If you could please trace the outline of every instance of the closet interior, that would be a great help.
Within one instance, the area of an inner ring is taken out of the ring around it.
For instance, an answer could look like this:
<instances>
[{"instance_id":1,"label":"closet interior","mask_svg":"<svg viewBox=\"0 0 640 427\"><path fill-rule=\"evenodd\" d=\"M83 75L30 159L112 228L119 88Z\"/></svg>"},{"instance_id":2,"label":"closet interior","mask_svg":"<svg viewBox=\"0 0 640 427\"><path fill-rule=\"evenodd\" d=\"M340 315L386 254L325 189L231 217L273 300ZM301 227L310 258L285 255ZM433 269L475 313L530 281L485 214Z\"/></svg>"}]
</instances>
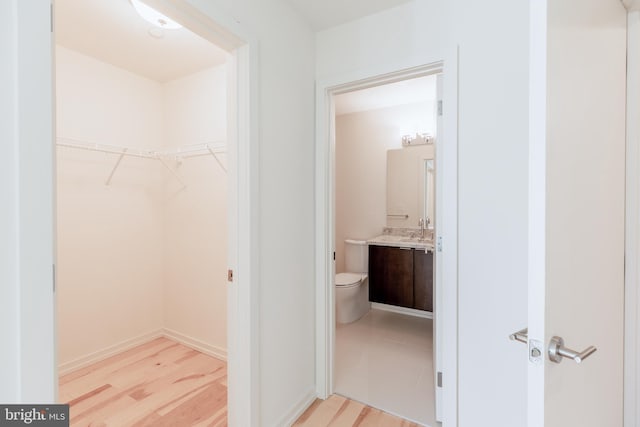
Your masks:
<instances>
[{"instance_id":1,"label":"closet interior","mask_svg":"<svg viewBox=\"0 0 640 427\"><path fill-rule=\"evenodd\" d=\"M227 53L185 29L156 31L136 14L128 1L60 0L56 2L56 38L55 55L57 174L56 190L57 228L57 336L58 370L60 377L96 362L162 336L225 361L227 338L227 159L226 155L227 121Z\"/></svg>"}]
</instances>

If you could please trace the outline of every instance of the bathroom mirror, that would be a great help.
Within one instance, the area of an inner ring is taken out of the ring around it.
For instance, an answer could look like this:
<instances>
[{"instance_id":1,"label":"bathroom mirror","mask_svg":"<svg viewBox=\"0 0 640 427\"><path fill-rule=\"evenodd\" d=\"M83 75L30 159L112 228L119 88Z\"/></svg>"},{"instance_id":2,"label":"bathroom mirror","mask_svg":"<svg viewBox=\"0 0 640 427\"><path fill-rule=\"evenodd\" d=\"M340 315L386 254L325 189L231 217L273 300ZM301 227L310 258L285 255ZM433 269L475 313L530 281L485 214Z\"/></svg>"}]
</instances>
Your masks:
<instances>
[{"instance_id":1,"label":"bathroom mirror","mask_svg":"<svg viewBox=\"0 0 640 427\"><path fill-rule=\"evenodd\" d=\"M420 205L423 210L423 218L428 219L428 229L434 229L435 209L435 170L434 159L425 159L421 175L423 179L423 187L424 191L419 191L419 197L421 197Z\"/></svg>"},{"instance_id":2,"label":"bathroom mirror","mask_svg":"<svg viewBox=\"0 0 640 427\"><path fill-rule=\"evenodd\" d=\"M387 218L386 225L390 227L417 228L420 218L428 218L429 222L428 226L431 230L434 226L435 200L435 174L434 151L433 145L422 145L418 146L410 146L399 149L387 150L387 185L386 196Z\"/></svg>"}]
</instances>

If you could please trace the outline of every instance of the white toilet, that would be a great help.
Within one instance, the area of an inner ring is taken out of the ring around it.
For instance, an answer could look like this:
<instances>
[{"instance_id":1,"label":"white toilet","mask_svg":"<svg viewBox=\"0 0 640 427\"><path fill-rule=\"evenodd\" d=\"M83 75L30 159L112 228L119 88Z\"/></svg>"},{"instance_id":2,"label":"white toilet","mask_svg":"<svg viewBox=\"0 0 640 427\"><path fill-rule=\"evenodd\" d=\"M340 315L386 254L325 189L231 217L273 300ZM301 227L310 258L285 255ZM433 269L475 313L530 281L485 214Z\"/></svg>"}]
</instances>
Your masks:
<instances>
[{"instance_id":1,"label":"white toilet","mask_svg":"<svg viewBox=\"0 0 640 427\"><path fill-rule=\"evenodd\" d=\"M346 272L336 274L335 278L336 294L336 319L338 323L350 323L359 319L370 310L370 306L368 292L368 282L367 278L368 264L368 246L366 241L350 240L345 240L345 266Z\"/></svg>"}]
</instances>

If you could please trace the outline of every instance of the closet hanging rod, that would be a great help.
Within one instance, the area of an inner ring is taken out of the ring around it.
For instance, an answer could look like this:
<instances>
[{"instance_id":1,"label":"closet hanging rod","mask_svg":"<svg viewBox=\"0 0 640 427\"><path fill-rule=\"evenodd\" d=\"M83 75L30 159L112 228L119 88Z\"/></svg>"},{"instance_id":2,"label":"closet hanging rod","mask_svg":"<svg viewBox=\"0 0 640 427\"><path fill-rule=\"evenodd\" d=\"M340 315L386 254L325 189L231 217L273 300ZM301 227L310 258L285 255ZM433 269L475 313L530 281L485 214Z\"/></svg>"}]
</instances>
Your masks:
<instances>
[{"instance_id":1,"label":"closet hanging rod","mask_svg":"<svg viewBox=\"0 0 640 427\"><path fill-rule=\"evenodd\" d=\"M109 186L115 173L123 159L126 156L150 159L159 161L182 185L185 189L186 184L177 173L177 172L170 167L165 160L170 157L175 157L177 161L188 158L211 155L226 174L227 170L217 154L226 153L226 144L222 141L217 141L183 146L176 148L159 151L134 149L129 147L95 143L69 138L58 137L56 141L57 146L118 155L117 160L106 181L105 185Z\"/></svg>"},{"instance_id":2,"label":"closet hanging rod","mask_svg":"<svg viewBox=\"0 0 640 427\"><path fill-rule=\"evenodd\" d=\"M188 145L172 149L160 150L142 150L129 147L96 143L69 138L57 137L57 144L58 146L119 155L123 153L126 156L155 159L162 156L166 157L175 156L181 158L186 158L212 154L212 152L218 153L222 153L226 152L226 146L224 142L220 141Z\"/></svg>"},{"instance_id":3,"label":"closet hanging rod","mask_svg":"<svg viewBox=\"0 0 640 427\"><path fill-rule=\"evenodd\" d=\"M226 144L223 142L214 142L212 143L206 143L194 145L180 147L173 150L168 150L164 152L181 159L211 155L215 155L217 153L226 153Z\"/></svg>"},{"instance_id":4,"label":"closet hanging rod","mask_svg":"<svg viewBox=\"0 0 640 427\"><path fill-rule=\"evenodd\" d=\"M157 157L157 152L132 149L127 147L103 144L91 143L82 142L82 141L65 138L58 138L57 146L84 150L88 151L101 152L111 154L123 155L133 157L153 159Z\"/></svg>"}]
</instances>

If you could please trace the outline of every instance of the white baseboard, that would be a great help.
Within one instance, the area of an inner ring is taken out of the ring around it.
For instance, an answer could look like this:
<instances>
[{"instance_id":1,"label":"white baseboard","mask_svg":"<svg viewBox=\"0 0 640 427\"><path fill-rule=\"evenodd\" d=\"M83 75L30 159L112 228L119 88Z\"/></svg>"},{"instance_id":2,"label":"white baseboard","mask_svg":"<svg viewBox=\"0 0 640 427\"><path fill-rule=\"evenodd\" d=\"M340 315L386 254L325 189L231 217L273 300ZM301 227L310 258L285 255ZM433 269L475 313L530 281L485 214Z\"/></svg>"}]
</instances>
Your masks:
<instances>
[{"instance_id":1,"label":"white baseboard","mask_svg":"<svg viewBox=\"0 0 640 427\"><path fill-rule=\"evenodd\" d=\"M163 336L163 331L159 329L121 342L103 349L65 363L60 364L58 368L58 376L64 375L76 370L100 361L112 356L130 349L160 337Z\"/></svg>"},{"instance_id":2,"label":"white baseboard","mask_svg":"<svg viewBox=\"0 0 640 427\"><path fill-rule=\"evenodd\" d=\"M219 347L214 346L192 337L183 334L171 329L165 328L161 331L163 335L168 338L178 342L186 346L216 358L226 361L227 359L227 350Z\"/></svg>"},{"instance_id":3,"label":"white baseboard","mask_svg":"<svg viewBox=\"0 0 640 427\"><path fill-rule=\"evenodd\" d=\"M165 337L191 348L216 358L227 361L227 350L203 342L199 340L170 329L165 328L149 332L145 334L124 341L68 362L63 363L58 366L58 375L61 376L98 362L125 351L160 337Z\"/></svg>"},{"instance_id":4,"label":"white baseboard","mask_svg":"<svg viewBox=\"0 0 640 427\"><path fill-rule=\"evenodd\" d=\"M371 308L374 309L402 314L418 317L422 318L433 319L433 313L431 312L403 307L395 306L379 303L371 302Z\"/></svg>"},{"instance_id":5,"label":"white baseboard","mask_svg":"<svg viewBox=\"0 0 640 427\"><path fill-rule=\"evenodd\" d=\"M308 393L305 394L303 398L296 403L281 419L280 422L273 424L278 427L283 426L290 427L311 405L316 400L317 396L315 389L311 389Z\"/></svg>"}]
</instances>

